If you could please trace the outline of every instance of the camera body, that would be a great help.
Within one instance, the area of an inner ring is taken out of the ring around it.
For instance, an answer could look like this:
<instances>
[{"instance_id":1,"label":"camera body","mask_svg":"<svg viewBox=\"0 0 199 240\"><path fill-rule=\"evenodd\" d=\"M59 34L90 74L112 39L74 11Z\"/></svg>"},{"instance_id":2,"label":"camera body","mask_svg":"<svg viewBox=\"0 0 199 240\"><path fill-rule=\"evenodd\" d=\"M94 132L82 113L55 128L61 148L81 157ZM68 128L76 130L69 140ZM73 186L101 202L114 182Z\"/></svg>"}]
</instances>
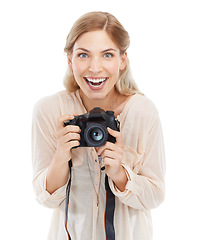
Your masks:
<instances>
[{"instance_id":1,"label":"camera body","mask_svg":"<svg viewBox=\"0 0 199 240\"><path fill-rule=\"evenodd\" d=\"M107 141L114 143L116 142L116 139L108 133L107 128L108 127L114 130L119 131L120 131L120 124L116 117L114 116L114 112L112 111L106 111L106 112L102 109L98 107L94 108L89 112L83 115L75 116L74 119L63 122L65 126L70 125L75 125L79 126L81 130L80 135L80 145L77 147L96 147L103 146L106 142Z\"/></svg>"}]
</instances>

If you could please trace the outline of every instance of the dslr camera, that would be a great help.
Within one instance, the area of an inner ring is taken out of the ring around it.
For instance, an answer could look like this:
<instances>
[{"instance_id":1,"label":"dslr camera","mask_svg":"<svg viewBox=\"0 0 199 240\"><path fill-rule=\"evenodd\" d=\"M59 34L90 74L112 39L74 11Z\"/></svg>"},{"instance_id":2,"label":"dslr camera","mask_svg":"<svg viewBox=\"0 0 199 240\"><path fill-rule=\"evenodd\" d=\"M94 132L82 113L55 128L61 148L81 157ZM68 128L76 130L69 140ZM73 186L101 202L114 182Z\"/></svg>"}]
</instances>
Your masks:
<instances>
[{"instance_id":1,"label":"dslr camera","mask_svg":"<svg viewBox=\"0 0 199 240\"><path fill-rule=\"evenodd\" d=\"M83 115L75 116L74 119L63 122L65 126L70 125L75 125L79 126L81 130L80 135L80 144L78 147L96 147L103 146L106 142L107 141L114 143L116 142L116 139L108 133L107 128L108 127L114 130L119 131L120 131L120 124L116 117L114 116L114 112L112 111L106 111L106 112L102 109L98 107L94 108L89 112Z\"/></svg>"}]
</instances>

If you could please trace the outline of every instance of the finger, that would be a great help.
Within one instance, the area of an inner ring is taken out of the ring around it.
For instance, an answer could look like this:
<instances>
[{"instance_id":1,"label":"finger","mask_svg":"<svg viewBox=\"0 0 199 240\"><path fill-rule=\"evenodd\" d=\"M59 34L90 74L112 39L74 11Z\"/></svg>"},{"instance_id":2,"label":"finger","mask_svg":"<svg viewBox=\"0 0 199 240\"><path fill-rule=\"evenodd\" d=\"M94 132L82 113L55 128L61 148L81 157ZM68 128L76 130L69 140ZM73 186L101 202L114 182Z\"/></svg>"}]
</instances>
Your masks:
<instances>
[{"instance_id":1,"label":"finger","mask_svg":"<svg viewBox=\"0 0 199 240\"><path fill-rule=\"evenodd\" d=\"M57 128L60 129L64 127L64 121L72 120L74 117L73 115L63 114L65 115L60 115L62 116L58 117L57 124Z\"/></svg>"},{"instance_id":2,"label":"finger","mask_svg":"<svg viewBox=\"0 0 199 240\"><path fill-rule=\"evenodd\" d=\"M118 131L112 129L108 127L107 126L107 130L109 133L110 134L116 138L120 136L121 133Z\"/></svg>"},{"instance_id":3,"label":"finger","mask_svg":"<svg viewBox=\"0 0 199 240\"><path fill-rule=\"evenodd\" d=\"M68 133L72 133L72 132L76 133L80 133L81 131L80 127L76 125L67 125L66 127L61 130L61 131L63 134L64 135Z\"/></svg>"},{"instance_id":4,"label":"finger","mask_svg":"<svg viewBox=\"0 0 199 240\"><path fill-rule=\"evenodd\" d=\"M111 158L107 157L103 159L103 164L106 168L106 166L111 166L114 160Z\"/></svg>"},{"instance_id":5,"label":"finger","mask_svg":"<svg viewBox=\"0 0 199 240\"><path fill-rule=\"evenodd\" d=\"M114 130L108 127L107 126L107 130L109 134L116 138L116 143L120 145L124 144L123 143L121 132L117 131Z\"/></svg>"},{"instance_id":6,"label":"finger","mask_svg":"<svg viewBox=\"0 0 199 240\"><path fill-rule=\"evenodd\" d=\"M100 147L99 146L97 150L96 150L98 155L101 155L105 149L108 149L113 151L116 150L117 147L115 146L116 145L110 142L106 142L105 145L104 145Z\"/></svg>"},{"instance_id":7,"label":"finger","mask_svg":"<svg viewBox=\"0 0 199 240\"><path fill-rule=\"evenodd\" d=\"M68 145L70 149L72 148L80 145L80 142L75 140L73 141L71 141L66 144Z\"/></svg>"},{"instance_id":8,"label":"finger","mask_svg":"<svg viewBox=\"0 0 199 240\"><path fill-rule=\"evenodd\" d=\"M59 129L57 132L56 137L57 139L61 138L66 135L70 133L79 133L81 132L81 128L80 130L79 126L71 125L69 125L64 128Z\"/></svg>"},{"instance_id":9,"label":"finger","mask_svg":"<svg viewBox=\"0 0 199 240\"><path fill-rule=\"evenodd\" d=\"M63 137L61 141L62 141L63 144L68 142L71 141L76 140L80 141L80 134L76 133L69 133Z\"/></svg>"},{"instance_id":10,"label":"finger","mask_svg":"<svg viewBox=\"0 0 199 240\"><path fill-rule=\"evenodd\" d=\"M99 152L97 151L101 148L99 147L95 147L96 152Z\"/></svg>"},{"instance_id":11,"label":"finger","mask_svg":"<svg viewBox=\"0 0 199 240\"><path fill-rule=\"evenodd\" d=\"M121 161L122 160L122 156L123 156L121 152L117 152L109 150L106 149L101 155L102 159L103 159L107 157L113 159Z\"/></svg>"}]
</instances>

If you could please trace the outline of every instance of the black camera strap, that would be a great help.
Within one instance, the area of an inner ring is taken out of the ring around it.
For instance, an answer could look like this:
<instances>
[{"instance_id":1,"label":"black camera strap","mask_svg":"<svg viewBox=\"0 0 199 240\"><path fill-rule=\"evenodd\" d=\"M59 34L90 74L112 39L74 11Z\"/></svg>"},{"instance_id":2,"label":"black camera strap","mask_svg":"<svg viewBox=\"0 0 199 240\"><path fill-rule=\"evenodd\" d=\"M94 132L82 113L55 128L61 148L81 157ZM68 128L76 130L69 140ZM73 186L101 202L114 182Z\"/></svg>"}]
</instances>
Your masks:
<instances>
[{"instance_id":1,"label":"black camera strap","mask_svg":"<svg viewBox=\"0 0 199 240\"><path fill-rule=\"evenodd\" d=\"M115 201L115 196L112 192L109 186L108 180L108 176L106 174L105 176L105 188L106 194L105 211L105 227L106 233L105 231L106 236L106 240L115 240L115 234L114 223L114 219Z\"/></svg>"},{"instance_id":2,"label":"black camera strap","mask_svg":"<svg viewBox=\"0 0 199 240\"><path fill-rule=\"evenodd\" d=\"M71 184L72 176L72 169L71 171L72 167L72 160L71 158L68 164L69 164L69 171L70 175L68 183L66 190L66 221L65 223L66 231L68 235L68 240L72 240L71 239L67 226L68 220L68 215L69 201L69 197Z\"/></svg>"},{"instance_id":3,"label":"black camera strap","mask_svg":"<svg viewBox=\"0 0 199 240\"><path fill-rule=\"evenodd\" d=\"M114 218L115 202L115 196L112 192L109 186L108 181L108 177L109 176L105 175L105 192L106 196L105 205L105 214L104 212L105 218L105 232L106 240L115 240ZM67 226L68 221L68 217L69 199L70 189L71 185L72 175L72 169L71 171L72 165L72 160L70 160L69 163L69 171L70 175L68 183L66 190L66 221L65 223L66 231L68 235L68 239L71 240L72 240L69 233Z\"/></svg>"}]
</instances>

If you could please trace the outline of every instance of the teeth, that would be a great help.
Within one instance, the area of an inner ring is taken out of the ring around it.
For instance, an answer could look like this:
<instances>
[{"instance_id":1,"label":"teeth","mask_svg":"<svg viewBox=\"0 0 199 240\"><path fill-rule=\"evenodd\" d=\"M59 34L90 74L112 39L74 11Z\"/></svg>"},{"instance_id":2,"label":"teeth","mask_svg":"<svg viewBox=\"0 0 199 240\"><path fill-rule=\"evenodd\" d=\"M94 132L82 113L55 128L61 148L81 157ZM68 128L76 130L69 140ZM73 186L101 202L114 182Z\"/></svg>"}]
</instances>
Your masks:
<instances>
[{"instance_id":1,"label":"teeth","mask_svg":"<svg viewBox=\"0 0 199 240\"><path fill-rule=\"evenodd\" d=\"M89 82L88 83L90 86L98 88L99 87L103 85L104 83L105 82L101 82L101 83L97 85L93 85L93 83Z\"/></svg>"},{"instance_id":2,"label":"teeth","mask_svg":"<svg viewBox=\"0 0 199 240\"><path fill-rule=\"evenodd\" d=\"M98 79L86 78L87 80L88 81L92 83L100 83L105 81L107 79L105 78Z\"/></svg>"}]
</instances>

